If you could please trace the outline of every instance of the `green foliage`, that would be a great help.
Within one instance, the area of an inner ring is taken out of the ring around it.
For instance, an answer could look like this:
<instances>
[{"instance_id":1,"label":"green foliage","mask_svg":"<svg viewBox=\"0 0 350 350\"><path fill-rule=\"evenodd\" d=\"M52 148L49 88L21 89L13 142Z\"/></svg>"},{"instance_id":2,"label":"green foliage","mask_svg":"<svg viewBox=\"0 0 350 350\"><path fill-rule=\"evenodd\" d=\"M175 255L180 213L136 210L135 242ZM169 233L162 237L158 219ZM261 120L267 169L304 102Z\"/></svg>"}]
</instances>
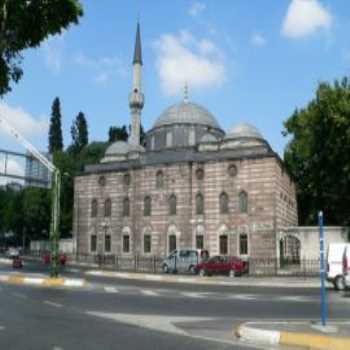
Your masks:
<instances>
[{"instance_id":1,"label":"green foliage","mask_svg":"<svg viewBox=\"0 0 350 350\"><path fill-rule=\"evenodd\" d=\"M17 83L23 74L20 64L22 59L22 51L29 48L33 48L38 46L51 35L59 34L71 24L77 24L79 19L83 14L83 10L79 0L34 0L30 1L22 0L0 0L0 97L11 90L11 81Z\"/></svg>"},{"instance_id":2,"label":"green foliage","mask_svg":"<svg viewBox=\"0 0 350 350\"><path fill-rule=\"evenodd\" d=\"M289 171L296 180L299 211L300 224L315 224L318 210L323 210L326 224L331 225L348 225L350 221L350 88L349 81L345 78L341 82L337 81L333 84L321 83L317 89L316 96L304 109L296 110L290 118L284 124L285 128L284 135L291 138L284 155L285 162Z\"/></svg>"},{"instance_id":3,"label":"green foliage","mask_svg":"<svg viewBox=\"0 0 350 350\"><path fill-rule=\"evenodd\" d=\"M121 126L123 127L119 127L113 126L109 128L108 137L109 135L108 142L110 142L110 143L118 141L127 141L129 136L126 125Z\"/></svg>"},{"instance_id":4,"label":"green foliage","mask_svg":"<svg viewBox=\"0 0 350 350\"><path fill-rule=\"evenodd\" d=\"M58 151L62 151L63 149L63 140L61 122L61 112L60 101L58 97L56 97L53 102L50 122L49 133L49 154L53 154Z\"/></svg>"},{"instance_id":5,"label":"green foliage","mask_svg":"<svg viewBox=\"0 0 350 350\"><path fill-rule=\"evenodd\" d=\"M79 113L74 121L72 126L71 129L71 134L73 143L72 144L72 148L73 152L80 152L88 143L88 127L86 119L84 113L80 112Z\"/></svg>"}]
</instances>

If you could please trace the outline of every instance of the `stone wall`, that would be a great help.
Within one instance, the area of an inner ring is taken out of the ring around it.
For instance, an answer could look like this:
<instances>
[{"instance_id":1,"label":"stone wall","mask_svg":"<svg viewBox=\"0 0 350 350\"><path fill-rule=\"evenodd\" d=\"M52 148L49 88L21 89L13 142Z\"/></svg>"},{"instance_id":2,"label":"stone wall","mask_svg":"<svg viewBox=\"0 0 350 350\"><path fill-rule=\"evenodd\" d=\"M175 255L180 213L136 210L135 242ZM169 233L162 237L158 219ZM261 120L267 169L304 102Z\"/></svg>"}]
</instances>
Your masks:
<instances>
[{"instance_id":1,"label":"stone wall","mask_svg":"<svg viewBox=\"0 0 350 350\"><path fill-rule=\"evenodd\" d=\"M269 156L237 160L213 160L205 162L190 162L162 164L101 173L83 175L75 178L74 218L73 227L77 242L77 251L81 254L90 254L90 235L97 234L97 253L104 253L104 234L112 235L112 246L111 253L122 255L122 234L129 234L131 247L129 255L138 254L143 255L143 234L151 233L152 255L166 255L168 251L168 235L174 233L177 237L177 247L195 247L196 234L204 234L204 247L209 250L211 255L219 253L219 235L228 235L228 254L240 255L239 244L239 234L248 234L248 257L269 257L276 256L276 229L284 224L297 225L297 214L295 202L295 189L287 174L281 172L280 162L276 157ZM219 197L224 191L229 196L229 214L220 214ZM248 195L248 213L241 213L239 209L239 193L244 190ZM199 192L204 196L204 212L201 216L196 214L195 198ZM143 209L145 196L150 196L152 200L152 216L144 216ZM169 215L169 197L173 194L177 197L177 215ZM131 200L130 217L122 217L123 200L126 196ZM109 197L112 202L112 217L104 217L103 204ZM98 214L96 218L91 218L91 203L93 199L98 199ZM163 172L164 184L162 189L156 187L156 175L159 170ZM228 167L236 165L237 173L234 177L229 174ZM125 185L124 180L125 173L130 175L130 185ZM205 172L202 180L198 179L198 168ZM282 192L287 198L279 196ZM102 175L105 183L100 182Z\"/></svg>"}]
</instances>

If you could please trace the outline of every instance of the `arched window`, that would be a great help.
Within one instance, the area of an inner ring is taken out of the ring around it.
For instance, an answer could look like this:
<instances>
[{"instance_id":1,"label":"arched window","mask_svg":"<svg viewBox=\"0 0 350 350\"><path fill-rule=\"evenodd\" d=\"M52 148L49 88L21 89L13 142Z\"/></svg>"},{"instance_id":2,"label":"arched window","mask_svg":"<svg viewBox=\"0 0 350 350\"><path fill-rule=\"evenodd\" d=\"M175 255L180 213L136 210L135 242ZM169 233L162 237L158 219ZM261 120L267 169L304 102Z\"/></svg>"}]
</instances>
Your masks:
<instances>
[{"instance_id":1,"label":"arched window","mask_svg":"<svg viewBox=\"0 0 350 350\"><path fill-rule=\"evenodd\" d=\"M131 182L131 179L130 174L126 173L128 174L124 174L123 181L123 182L125 186L129 186Z\"/></svg>"},{"instance_id":2,"label":"arched window","mask_svg":"<svg viewBox=\"0 0 350 350\"><path fill-rule=\"evenodd\" d=\"M150 196L146 196L144 199L144 216L151 216L152 207L152 203L151 198Z\"/></svg>"},{"instance_id":3,"label":"arched window","mask_svg":"<svg viewBox=\"0 0 350 350\"><path fill-rule=\"evenodd\" d=\"M219 197L220 205L220 213L223 214L227 214L229 211L229 198L227 194L227 193L224 192L220 194L220 199Z\"/></svg>"},{"instance_id":4,"label":"arched window","mask_svg":"<svg viewBox=\"0 0 350 350\"><path fill-rule=\"evenodd\" d=\"M173 194L172 194L169 199L169 215L176 215L177 213L177 199L175 195Z\"/></svg>"},{"instance_id":5,"label":"arched window","mask_svg":"<svg viewBox=\"0 0 350 350\"><path fill-rule=\"evenodd\" d=\"M201 234L197 234L196 237L196 249L203 249L204 247L204 236Z\"/></svg>"},{"instance_id":6,"label":"arched window","mask_svg":"<svg viewBox=\"0 0 350 350\"><path fill-rule=\"evenodd\" d=\"M200 193L199 192L196 196L196 214L199 215L203 215L204 213L204 198L202 194Z\"/></svg>"},{"instance_id":7,"label":"arched window","mask_svg":"<svg viewBox=\"0 0 350 350\"><path fill-rule=\"evenodd\" d=\"M110 217L111 215L111 205L112 207L111 199L106 199L104 205L104 216L106 217Z\"/></svg>"},{"instance_id":8,"label":"arched window","mask_svg":"<svg viewBox=\"0 0 350 350\"><path fill-rule=\"evenodd\" d=\"M123 204L123 215L124 217L128 217L130 214L130 201L128 197L126 197L125 199L124 197Z\"/></svg>"},{"instance_id":9,"label":"arched window","mask_svg":"<svg viewBox=\"0 0 350 350\"><path fill-rule=\"evenodd\" d=\"M169 253L170 253L177 249L177 241L176 236L175 234L171 234L170 236L169 234L168 241L168 247Z\"/></svg>"},{"instance_id":10,"label":"arched window","mask_svg":"<svg viewBox=\"0 0 350 350\"><path fill-rule=\"evenodd\" d=\"M240 234L239 239L240 255L247 255L248 253L248 238L247 234Z\"/></svg>"},{"instance_id":11,"label":"arched window","mask_svg":"<svg viewBox=\"0 0 350 350\"><path fill-rule=\"evenodd\" d=\"M248 210L248 195L245 191L241 191L239 194L239 208L241 213L246 213Z\"/></svg>"},{"instance_id":12,"label":"arched window","mask_svg":"<svg viewBox=\"0 0 350 350\"><path fill-rule=\"evenodd\" d=\"M143 242L144 253L151 253L151 234L145 234L144 237L144 244Z\"/></svg>"},{"instance_id":13,"label":"arched window","mask_svg":"<svg viewBox=\"0 0 350 350\"><path fill-rule=\"evenodd\" d=\"M164 184L164 176L162 171L160 169L156 174L156 188L159 189L163 188Z\"/></svg>"},{"instance_id":14,"label":"arched window","mask_svg":"<svg viewBox=\"0 0 350 350\"><path fill-rule=\"evenodd\" d=\"M224 234L225 235L220 235L219 239L219 243L220 253L222 255L226 255L228 252L228 236Z\"/></svg>"},{"instance_id":15,"label":"arched window","mask_svg":"<svg viewBox=\"0 0 350 350\"><path fill-rule=\"evenodd\" d=\"M93 199L91 203L91 217L97 217L98 209L98 204L97 199Z\"/></svg>"},{"instance_id":16,"label":"arched window","mask_svg":"<svg viewBox=\"0 0 350 350\"><path fill-rule=\"evenodd\" d=\"M123 235L123 253L129 253L130 251L130 236L126 234L127 235Z\"/></svg>"},{"instance_id":17,"label":"arched window","mask_svg":"<svg viewBox=\"0 0 350 350\"><path fill-rule=\"evenodd\" d=\"M198 168L196 171L196 176L197 180L201 181L202 180L204 179L204 170L202 168Z\"/></svg>"}]
</instances>

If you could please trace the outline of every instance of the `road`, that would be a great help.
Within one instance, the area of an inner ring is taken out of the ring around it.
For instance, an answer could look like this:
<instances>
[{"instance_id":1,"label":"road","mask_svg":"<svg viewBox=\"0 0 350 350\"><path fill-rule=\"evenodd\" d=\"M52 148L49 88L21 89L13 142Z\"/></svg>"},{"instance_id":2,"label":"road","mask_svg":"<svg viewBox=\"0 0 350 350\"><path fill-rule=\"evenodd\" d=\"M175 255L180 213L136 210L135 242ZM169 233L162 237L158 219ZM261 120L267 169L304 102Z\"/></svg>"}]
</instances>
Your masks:
<instances>
[{"instance_id":1,"label":"road","mask_svg":"<svg viewBox=\"0 0 350 350\"><path fill-rule=\"evenodd\" d=\"M232 337L232 329L240 323L249 320L282 320L297 319L310 320L319 318L319 291L313 288L286 288L205 286L176 284L87 276L84 271L69 269L66 275L70 277L86 277L90 285L83 289L65 288L47 288L0 283L0 299L2 311L0 315L0 348L13 349L143 349L255 349L253 346L241 343ZM332 319L347 319L350 314L350 298L345 298L343 294L330 291L328 297L330 302L329 314ZM37 264L28 264L23 273L47 273L46 268ZM10 271L9 267L0 266L0 274Z\"/></svg>"}]
</instances>

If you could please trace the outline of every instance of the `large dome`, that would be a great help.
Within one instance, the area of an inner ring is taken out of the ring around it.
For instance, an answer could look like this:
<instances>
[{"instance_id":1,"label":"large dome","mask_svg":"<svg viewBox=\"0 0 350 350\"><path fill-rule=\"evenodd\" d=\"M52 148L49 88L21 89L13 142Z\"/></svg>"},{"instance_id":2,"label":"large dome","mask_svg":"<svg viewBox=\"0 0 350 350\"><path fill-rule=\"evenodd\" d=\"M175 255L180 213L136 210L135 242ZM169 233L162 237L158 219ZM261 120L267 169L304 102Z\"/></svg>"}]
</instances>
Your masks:
<instances>
[{"instance_id":1,"label":"large dome","mask_svg":"<svg viewBox=\"0 0 350 350\"><path fill-rule=\"evenodd\" d=\"M166 109L160 116L154 124L153 128L155 128L177 124L193 124L207 126L217 129L221 129L217 121L213 115L207 110L203 107L197 104L185 101L178 104L172 106Z\"/></svg>"}]
</instances>

